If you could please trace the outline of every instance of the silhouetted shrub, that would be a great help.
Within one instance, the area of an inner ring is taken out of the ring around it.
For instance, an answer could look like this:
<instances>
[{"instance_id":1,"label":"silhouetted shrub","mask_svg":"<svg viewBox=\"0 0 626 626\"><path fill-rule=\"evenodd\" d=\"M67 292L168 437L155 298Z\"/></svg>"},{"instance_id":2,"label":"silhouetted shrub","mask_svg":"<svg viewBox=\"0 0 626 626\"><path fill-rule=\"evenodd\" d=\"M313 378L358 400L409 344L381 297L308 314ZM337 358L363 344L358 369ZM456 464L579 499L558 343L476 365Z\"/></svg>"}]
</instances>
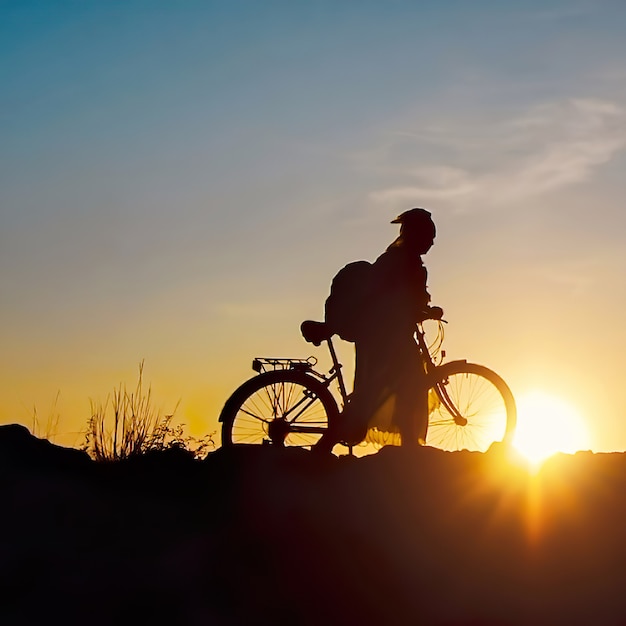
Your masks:
<instances>
[{"instance_id":1,"label":"silhouetted shrub","mask_svg":"<svg viewBox=\"0 0 626 626\"><path fill-rule=\"evenodd\" d=\"M82 449L88 452L92 458L98 461L112 461L125 459L150 452L178 448L188 450L198 459L216 446L212 434L200 438L184 435L184 424L172 425L175 411L163 417L153 404L151 386L145 389L143 382L143 373L144 361L139 364L138 381L133 391L128 391L125 384L120 383L107 398L104 404L91 402L91 416L88 421L85 439Z\"/></svg>"}]
</instances>

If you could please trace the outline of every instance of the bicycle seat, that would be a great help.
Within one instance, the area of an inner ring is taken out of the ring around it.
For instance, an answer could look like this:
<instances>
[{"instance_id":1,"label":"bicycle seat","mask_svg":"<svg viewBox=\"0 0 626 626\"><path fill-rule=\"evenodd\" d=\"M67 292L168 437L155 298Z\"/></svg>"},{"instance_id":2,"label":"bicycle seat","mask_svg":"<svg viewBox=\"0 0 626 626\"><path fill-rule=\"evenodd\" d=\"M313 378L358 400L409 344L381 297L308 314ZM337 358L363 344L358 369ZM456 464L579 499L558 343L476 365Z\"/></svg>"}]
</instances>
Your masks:
<instances>
[{"instance_id":1,"label":"bicycle seat","mask_svg":"<svg viewBox=\"0 0 626 626\"><path fill-rule=\"evenodd\" d=\"M300 328L303 338L308 342L316 346L318 346L324 341L329 339L333 333L329 330L327 325L325 322L321 322L310 320L306 320L301 324Z\"/></svg>"}]
</instances>

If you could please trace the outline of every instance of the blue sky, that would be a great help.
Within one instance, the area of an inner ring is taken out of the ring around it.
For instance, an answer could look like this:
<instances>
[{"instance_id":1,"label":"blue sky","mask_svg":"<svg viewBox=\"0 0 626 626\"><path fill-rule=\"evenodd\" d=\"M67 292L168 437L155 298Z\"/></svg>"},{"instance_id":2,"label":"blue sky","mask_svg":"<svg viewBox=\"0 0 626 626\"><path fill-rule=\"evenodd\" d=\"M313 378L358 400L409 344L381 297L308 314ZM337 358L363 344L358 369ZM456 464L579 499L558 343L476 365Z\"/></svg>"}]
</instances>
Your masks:
<instances>
[{"instance_id":1,"label":"blue sky","mask_svg":"<svg viewBox=\"0 0 626 626\"><path fill-rule=\"evenodd\" d=\"M296 332L302 318L320 316L332 274L349 260L376 257L396 235L390 219L412 205L430 207L440 229L436 246L427 258L433 298L447 310L449 353L491 365L509 379L516 393L544 386L569 399L589 420L595 449L626 448L618 360L626 342L620 318L626 299L623 256L626 124L626 5L618 0L531 2L389 2L0 2L0 288L3 292L0 421L28 421L34 403L45 414L58 389L66 433L78 432L89 413L88 398L102 397L122 378L131 380L141 358L166 409L181 398L180 417L198 431L216 429L215 416L229 391L248 375L249 359L257 354L310 354Z\"/></svg>"}]
</instances>

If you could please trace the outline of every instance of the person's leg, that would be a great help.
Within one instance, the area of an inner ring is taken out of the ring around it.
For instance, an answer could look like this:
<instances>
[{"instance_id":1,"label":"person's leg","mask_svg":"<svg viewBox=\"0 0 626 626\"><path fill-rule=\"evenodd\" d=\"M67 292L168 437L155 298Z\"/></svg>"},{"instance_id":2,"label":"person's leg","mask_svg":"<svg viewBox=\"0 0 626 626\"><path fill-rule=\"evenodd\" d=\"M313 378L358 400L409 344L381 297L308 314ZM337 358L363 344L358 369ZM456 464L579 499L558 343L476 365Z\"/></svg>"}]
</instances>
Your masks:
<instances>
[{"instance_id":1,"label":"person's leg","mask_svg":"<svg viewBox=\"0 0 626 626\"><path fill-rule=\"evenodd\" d=\"M403 446L416 446L421 445L425 442L428 423L428 387L420 356L415 341L410 342L398 349L398 363L396 394L396 401L394 415L394 420L401 432Z\"/></svg>"},{"instance_id":2,"label":"person's leg","mask_svg":"<svg viewBox=\"0 0 626 626\"><path fill-rule=\"evenodd\" d=\"M349 434L348 440L359 443L365 439L370 421L372 417L388 398L391 392L390 377L391 371L390 364L393 360L389 358L392 353L378 335L373 335L357 344L354 391L346 408L343 413L345 417L344 423Z\"/></svg>"},{"instance_id":3,"label":"person's leg","mask_svg":"<svg viewBox=\"0 0 626 626\"><path fill-rule=\"evenodd\" d=\"M315 451L323 453L330 453L335 445L340 442L349 442L355 445L364 440L367 433L367 426L371 416L377 408L386 387L387 376L385 371L386 359L380 357L380 350L377 342L364 340L359 342L355 347L355 376L353 390L348 403L335 423L331 425L314 446Z\"/></svg>"},{"instance_id":4,"label":"person's leg","mask_svg":"<svg viewBox=\"0 0 626 626\"><path fill-rule=\"evenodd\" d=\"M428 420L428 391L423 384L414 384L410 385L402 385L398 390L396 398L397 422L400 429L402 440L402 445L413 447L424 444L426 439Z\"/></svg>"},{"instance_id":5,"label":"person's leg","mask_svg":"<svg viewBox=\"0 0 626 626\"><path fill-rule=\"evenodd\" d=\"M356 391L351 397L350 401L344 409L337 420L330 424L329 427L317 443L313 445L313 450L325 454L331 453L334 446L338 443L347 443L351 445L356 445L365 439L367 432L367 426L370 414L369 409L370 401L366 393L359 394Z\"/></svg>"}]
</instances>

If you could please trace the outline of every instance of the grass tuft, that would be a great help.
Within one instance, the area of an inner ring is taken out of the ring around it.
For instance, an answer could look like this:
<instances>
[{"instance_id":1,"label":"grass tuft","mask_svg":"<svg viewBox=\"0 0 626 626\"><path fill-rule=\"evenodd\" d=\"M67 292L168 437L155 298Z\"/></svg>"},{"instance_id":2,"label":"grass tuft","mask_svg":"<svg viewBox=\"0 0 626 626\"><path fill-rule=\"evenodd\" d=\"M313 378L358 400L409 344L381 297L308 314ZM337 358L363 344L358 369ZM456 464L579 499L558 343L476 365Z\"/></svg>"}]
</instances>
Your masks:
<instances>
[{"instance_id":1,"label":"grass tuft","mask_svg":"<svg viewBox=\"0 0 626 626\"><path fill-rule=\"evenodd\" d=\"M172 413L164 416L153 406L151 385L146 390L143 380L144 361L140 361L138 380L134 389L129 391L125 384L120 383L107 398L104 404L91 401L91 416L88 421L83 449L96 461L117 461L145 454L149 452L160 451L176 448L187 450L196 458L201 458L211 449L215 447L213 434L198 438L184 435L184 424L174 425L172 423L177 406Z\"/></svg>"},{"instance_id":2,"label":"grass tuft","mask_svg":"<svg viewBox=\"0 0 626 626\"><path fill-rule=\"evenodd\" d=\"M60 395L60 390L58 390L52 405L48 413L45 423L40 421L36 404L33 406L31 426L31 431L36 437L46 439L52 442L56 439L58 433L58 429L60 418L60 414L58 411L58 403Z\"/></svg>"}]
</instances>

